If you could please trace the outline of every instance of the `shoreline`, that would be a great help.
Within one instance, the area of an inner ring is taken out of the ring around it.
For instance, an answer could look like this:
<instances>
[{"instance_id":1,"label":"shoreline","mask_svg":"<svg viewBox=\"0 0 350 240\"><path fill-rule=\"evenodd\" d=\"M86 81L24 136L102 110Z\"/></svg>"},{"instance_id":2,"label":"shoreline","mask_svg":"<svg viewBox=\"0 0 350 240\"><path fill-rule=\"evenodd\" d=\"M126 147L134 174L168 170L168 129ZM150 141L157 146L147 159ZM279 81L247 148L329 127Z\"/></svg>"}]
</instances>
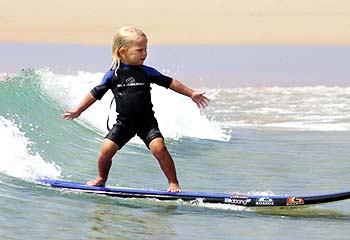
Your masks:
<instances>
[{"instance_id":1,"label":"shoreline","mask_svg":"<svg viewBox=\"0 0 350 240\"><path fill-rule=\"evenodd\" d=\"M160 45L220 45L224 44L275 45L281 44L312 45L350 45L350 32L347 28L350 24L349 12L344 11L350 7L350 3L343 1L336 4L320 3L315 0L308 3L291 1L263 1L259 0L243 1L222 0L214 4L209 5L197 0L179 0L175 2L166 2L159 0L152 0L135 3L116 0L106 0L102 3L91 1L76 0L72 2L64 0L36 0L19 3L15 1L3 3L0 13L1 17L0 26L1 31L0 42L33 42L79 44L95 45L102 46L111 45L114 34L121 27L127 25L133 25L143 30L149 38L149 44Z\"/></svg>"}]
</instances>

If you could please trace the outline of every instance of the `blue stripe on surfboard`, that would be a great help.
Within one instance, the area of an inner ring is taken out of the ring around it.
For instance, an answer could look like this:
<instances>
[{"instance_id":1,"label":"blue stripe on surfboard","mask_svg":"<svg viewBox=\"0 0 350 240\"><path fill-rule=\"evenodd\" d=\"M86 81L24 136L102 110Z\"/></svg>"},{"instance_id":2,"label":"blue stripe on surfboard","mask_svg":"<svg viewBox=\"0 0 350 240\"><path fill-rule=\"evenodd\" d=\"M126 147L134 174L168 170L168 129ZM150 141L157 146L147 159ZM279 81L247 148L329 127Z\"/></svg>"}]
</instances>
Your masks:
<instances>
[{"instance_id":1,"label":"blue stripe on surfboard","mask_svg":"<svg viewBox=\"0 0 350 240\"><path fill-rule=\"evenodd\" d=\"M118 192L134 194L157 195L173 196L186 197L196 197L201 198L199 197L220 198L229 198L232 194L218 193L193 192L172 192L155 190L137 189L128 188L108 187L99 187L86 185L85 183L74 182L61 180L42 179L38 179L37 182L53 186L54 187L58 187L71 189L82 190L110 192Z\"/></svg>"},{"instance_id":2,"label":"blue stripe on surfboard","mask_svg":"<svg viewBox=\"0 0 350 240\"><path fill-rule=\"evenodd\" d=\"M259 207L286 206L301 206L315 204L327 203L336 201L345 200L350 198L350 192L343 192L327 194L304 196L297 195L289 196L274 196L258 195L254 196L238 194L217 193L195 192L186 192L175 193L164 191L126 188L112 187L102 187L90 186L83 183L60 180L46 179L38 179L37 182L43 184L49 185L56 188L61 188L87 192L91 193L100 194L118 197L137 198L154 198L162 200L174 200L181 199L187 201L199 199L203 199L203 202L214 203L220 203L244 206Z\"/></svg>"}]
</instances>

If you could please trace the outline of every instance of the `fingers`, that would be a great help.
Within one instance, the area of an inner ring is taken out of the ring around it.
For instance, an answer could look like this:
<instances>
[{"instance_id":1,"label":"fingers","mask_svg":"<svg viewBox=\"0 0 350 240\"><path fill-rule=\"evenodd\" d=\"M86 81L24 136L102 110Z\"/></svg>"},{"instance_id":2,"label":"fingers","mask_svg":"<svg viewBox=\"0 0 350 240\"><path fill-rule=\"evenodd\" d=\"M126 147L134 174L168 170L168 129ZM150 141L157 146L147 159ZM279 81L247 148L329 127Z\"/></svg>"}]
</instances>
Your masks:
<instances>
[{"instance_id":1,"label":"fingers","mask_svg":"<svg viewBox=\"0 0 350 240\"><path fill-rule=\"evenodd\" d=\"M62 118L66 120L72 120L77 117L74 111L70 110L65 110L65 113L62 114L61 117Z\"/></svg>"},{"instance_id":2,"label":"fingers","mask_svg":"<svg viewBox=\"0 0 350 240\"><path fill-rule=\"evenodd\" d=\"M66 120L71 120L74 118L72 117L67 113L65 113L61 115L61 119L62 118Z\"/></svg>"},{"instance_id":3,"label":"fingers","mask_svg":"<svg viewBox=\"0 0 350 240\"><path fill-rule=\"evenodd\" d=\"M207 102L211 101L205 96L206 92L202 92L200 93L202 98L204 98Z\"/></svg>"},{"instance_id":4,"label":"fingers","mask_svg":"<svg viewBox=\"0 0 350 240\"><path fill-rule=\"evenodd\" d=\"M198 101L197 106L200 108L206 108L208 105L208 101L203 100L199 102Z\"/></svg>"},{"instance_id":5,"label":"fingers","mask_svg":"<svg viewBox=\"0 0 350 240\"><path fill-rule=\"evenodd\" d=\"M201 93L197 93L193 98L193 99L196 103L199 108L206 108L208 105L210 100L205 96L204 97L205 92L199 92Z\"/></svg>"}]
</instances>

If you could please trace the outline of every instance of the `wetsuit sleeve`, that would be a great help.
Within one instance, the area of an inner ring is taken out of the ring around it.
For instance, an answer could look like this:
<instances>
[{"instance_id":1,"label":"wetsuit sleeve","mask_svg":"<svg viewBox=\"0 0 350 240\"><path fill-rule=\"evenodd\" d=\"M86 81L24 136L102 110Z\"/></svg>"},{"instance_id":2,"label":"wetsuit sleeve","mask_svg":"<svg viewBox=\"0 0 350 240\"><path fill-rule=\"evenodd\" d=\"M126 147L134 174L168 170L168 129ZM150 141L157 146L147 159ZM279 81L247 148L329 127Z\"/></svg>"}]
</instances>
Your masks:
<instances>
[{"instance_id":1,"label":"wetsuit sleeve","mask_svg":"<svg viewBox=\"0 0 350 240\"><path fill-rule=\"evenodd\" d=\"M168 76L164 75L155 69L154 68L143 65L142 68L145 71L151 82L152 83L154 83L160 86L162 86L166 88L169 88L172 82L172 78Z\"/></svg>"},{"instance_id":2,"label":"wetsuit sleeve","mask_svg":"<svg viewBox=\"0 0 350 240\"><path fill-rule=\"evenodd\" d=\"M100 84L92 89L90 92L94 98L98 99L99 100L103 97L106 92L111 88L111 84L110 84L112 79L114 75L114 70L109 70L104 76Z\"/></svg>"}]
</instances>

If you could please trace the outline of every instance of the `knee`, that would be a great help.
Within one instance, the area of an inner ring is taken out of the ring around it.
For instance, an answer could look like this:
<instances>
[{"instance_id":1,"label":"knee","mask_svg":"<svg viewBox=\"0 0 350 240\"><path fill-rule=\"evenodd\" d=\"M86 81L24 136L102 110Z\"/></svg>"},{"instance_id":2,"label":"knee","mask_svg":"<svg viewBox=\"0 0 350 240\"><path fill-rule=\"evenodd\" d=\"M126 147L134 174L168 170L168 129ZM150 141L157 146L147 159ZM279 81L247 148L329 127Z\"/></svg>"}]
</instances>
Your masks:
<instances>
[{"instance_id":1,"label":"knee","mask_svg":"<svg viewBox=\"0 0 350 240\"><path fill-rule=\"evenodd\" d=\"M157 141L157 142L150 144L150 149L153 155L157 156L161 156L167 153L168 151L165 145L164 141Z\"/></svg>"},{"instance_id":2,"label":"knee","mask_svg":"<svg viewBox=\"0 0 350 240\"><path fill-rule=\"evenodd\" d=\"M114 155L116 154L119 149L119 146L110 140L108 139L107 138L102 146L101 150L99 154L99 160L111 160Z\"/></svg>"}]
</instances>

